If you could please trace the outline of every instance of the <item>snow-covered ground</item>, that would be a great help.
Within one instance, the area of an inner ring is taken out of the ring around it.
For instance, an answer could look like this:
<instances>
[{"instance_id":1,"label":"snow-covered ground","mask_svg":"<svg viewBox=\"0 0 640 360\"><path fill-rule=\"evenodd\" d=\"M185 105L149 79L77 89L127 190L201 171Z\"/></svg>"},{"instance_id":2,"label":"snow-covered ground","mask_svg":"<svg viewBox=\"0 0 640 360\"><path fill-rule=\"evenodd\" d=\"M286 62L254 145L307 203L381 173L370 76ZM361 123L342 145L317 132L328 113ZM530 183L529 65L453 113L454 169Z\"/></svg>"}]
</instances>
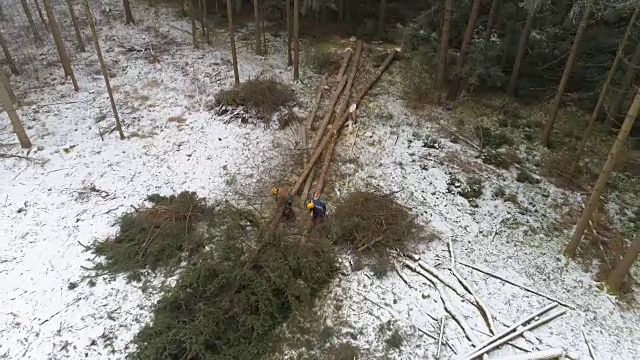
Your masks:
<instances>
[{"instance_id":1,"label":"snow-covered ground","mask_svg":"<svg viewBox=\"0 0 640 360\"><path fill-rule=\"evenodd\" d=\"M282 147L290 146L291 132L229 122L205 110L217 90L231 86L233 78L225 32L220 32L214 47L192 49L187 20L175 18L175 9L135 7L136 26L122 26L121 1L110 0L112 21L107 23L99 6L95 6L104 54L114 75L112 85L128 139L121 142L115 133L99 136L99 129L113 126L110 106L94 53L73 54L80 92L74 92L70 83L61 81L62 71L53 61L57 57L52 46L41 49L33 57L51 63L41 74L46 87L34 87L26 78L14 77L11 83L25 104L18 111L35 146L26 159L0 158L0 359L122 359L130 349L127 345L141 326L150 319L149 310L157 298L120 279L97 279L94 287L81 280L88 273L81 267L92 265L82 245L115 234L114 219L153 192L169 194L189 189L211 200L236 200L231 189L266 189L271 185L261 181L275 175L272 168L281 161ZM574 305L575 310L533 332L529 342L516 342L524 348L566 347L574 357L590 358L582 332L583 328L599 359L639 359L640 313L637 309L621 310L614 299L596 288L591 275L560 255L564 238L550 237L549 227L562 210L556 203L578 204L580 197L546 184L536 186L516 183L512 174L487 171L484 195L475 209L465 199L447 192L449 174L462 172L446 162L447 153L458 152L472 160L473 151L442 139L442 150L422 148L421 137L438 131L404 110L396 95L378 99L361 111L358 131L346 137L339 152L342 158L356 157L360 163L340 162L341 177L330 197L339 197L351 190L374 185L398 191L397 198L419 216L419 221L438 232L441 236L421 249L421 260L448 275L449 257L446 242L451 239L458 259L476 265ZM395 272L379 281L366 270L338 278L323 308L330 321L343 320L359 334L355 339L343 328L339 334L362 349L363 359L386 355L397 360L432 357L438 344L420 331L438 336L439 320L445 313L435 290L422 278L402 268L398 269L414 288L409 288ZM456 268L493 312L499 330L550 302L460 265ZM241 80L267 73L291 82L281 45L265 59L251 55L251 44L238 43ZM483 340L487 330L477 310L447 289L447 295ZM386 349L378 328L392 319L407 339L400 351ZM445 337L461 353L471 347L450 317L446 322ZM492 190L499 183L518 194L521 208L492 197ZM16 143L5 112L0 123L0 144ZM294 84L302 103L312 98L316 83ZM2 146L1 152L26 155L17 145ZM443 358L453 357L451 349L444 347ZM148 61L152 50L159 62ZM512 348L504 347L498 353L514 352ZM77 282L79 286L71 290L69 284ZM131 47L145 51L127 51Z\"/></svg>"}]
</instances>

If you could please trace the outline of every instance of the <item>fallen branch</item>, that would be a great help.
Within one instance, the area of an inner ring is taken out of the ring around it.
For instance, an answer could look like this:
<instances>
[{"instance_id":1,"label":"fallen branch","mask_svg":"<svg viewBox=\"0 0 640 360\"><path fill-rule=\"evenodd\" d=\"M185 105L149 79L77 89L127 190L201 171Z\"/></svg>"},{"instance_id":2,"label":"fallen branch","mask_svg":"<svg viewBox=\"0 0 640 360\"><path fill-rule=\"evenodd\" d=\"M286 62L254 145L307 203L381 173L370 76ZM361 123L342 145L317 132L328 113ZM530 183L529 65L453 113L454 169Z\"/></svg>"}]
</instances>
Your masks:
<instances>
[{"instance_id":1,"label":"fallen branch","mask_svg":"<svg viewBox=\"0 0 640 360\"><path fill-rule=\"evenodd\" d=\"M450 253L451 263L451 271L454 276L458 281L463 288L473 297L475 304L487 324L490 333L493 335L496 333L495 325L494 325L491 313L485 303L479 298L475 294L471 287L466 281L466 280L459 275L456 270L456 266L454 249L451 241L449 238L448 245Z\"/></svg>"},{"instance_id":2,"label":"fallen branch","mask_svg":"<svg viewBox=\"0 0 640 360\"><path fill-rule=\"evenodd\" d=\"M20 159L27 160L37 163L42 164L46 163L49 160L44 159L40 159L19 155L14 154L0 153L0 158L16 158Z\"/></svg>"},{"instance_id":3,"label":"fallen branch","mask_svg":"<svg viewBox=\"0 0 640 360\"><path fill-rule=\"evenodd\" d=\"M414 289L414 288L399 270L396 266L396 268L395 271L401 279L410 289Z\"/></svg>"},{"instance_id":4,"label":"fallen branch","mask_svg":"<svg viewBox=\"0 0 640 360\"><path fill-rule=\"evenodd\" d=\"M565 349L559 348L551 349L540 351L523 354L506 356L502 357L495 357L489 359L502 360L543 360L554 359L563 357L566 353Z\"/></svg>"},{"instance_id":5,"label":"fallen branch","mask_svg":"<svg viewBox=\"0 0 640 360\"><path fill-rule=\"evenodd\" d=\"M407 268L424 277L431 282L438 292L441 299L444 307L447 312L461 328L466 337L474 346L478 344L478 341L471 329L464 319L459 315L457 310L445 295L444 290L436 278L427 273L421 271L412 264L405 261L404 264Z\"/></svg>"},{"instance_id":6,"label":"fallen branch","mask_svg":"<svg viewBox=\"0 0 640 360\"><path fill-rule=\"evenodd\" d=\"M516 283L494 274L470 264L460 261L457 262L461 264L484 274L492 277L524 290L542 297L555 302L563 306L572 310L575 310L575 307L565 302L559 300L548 295L539 292L533 289L526 286L522 285Z\"/></svg>"},{"instance_id":7,"label":"fallen branch","mask_svg":"<svg viewBox=\"0 0 640 360\"><path fill-rule=\"evenodd\" d=\"M472 360L483 355L505 343L522 335L524 332L529 331L547 323L562 315L568 310L564 309L560 310L560 311L540 319L528 325L517 330L517 331L490 344L485 347L478 350L469 355L464 359L468 360Z\"/></svg>"},{"instance_id":8,"label":"fallen branch","mask_svg":"<svg viewBox=\"0 0 640 360\"><path fill-rule=\"evenodd\" d=\"M439 281L447 287L449 288L466 301L473 304L475 300L467 294L462 291L445 278L443 274L436 269L427 265L423 262L419 260L418 264L421 268Z\"/></svg>"},{"instance_id":9,"label":"fallen branch","mask_svg":"<svg viewBox=\"0 0 640 360\"><path fill-rule=\"evenodd\" d=\"M559 305L556 303L552 303L532 314L517 322L513 324L507 329L496 335L484 341L475 348L472 352L475 352L503 338L524 324L529 322L534 319L551 310ZM465 358L469 356L466 354Z\"/></svg>"},{"instance_id":10,"label":"fallen branch","mask_svg":"<svg viewBox=\"0 0 640 360\"><path fill-rule=\"evenodd\" d=\"M441 321L440 332L438 343L437 351L435 356L437 360L440 356L441 348L443 337L445 325L445 321L446 319L444 316Z\"/></svg>"},{"instance_id":11,"label":"fallen branch","mask_svg":"<svg viewBox=\"0 0 640 360\"><path fill-rule=\"evenodd\" d=\"M595 353L587 337L586 333L583 327L582 332L582 334L584 338L586 344L591 358L594 360L596 360Z\"/></svg>"}]
</instances>

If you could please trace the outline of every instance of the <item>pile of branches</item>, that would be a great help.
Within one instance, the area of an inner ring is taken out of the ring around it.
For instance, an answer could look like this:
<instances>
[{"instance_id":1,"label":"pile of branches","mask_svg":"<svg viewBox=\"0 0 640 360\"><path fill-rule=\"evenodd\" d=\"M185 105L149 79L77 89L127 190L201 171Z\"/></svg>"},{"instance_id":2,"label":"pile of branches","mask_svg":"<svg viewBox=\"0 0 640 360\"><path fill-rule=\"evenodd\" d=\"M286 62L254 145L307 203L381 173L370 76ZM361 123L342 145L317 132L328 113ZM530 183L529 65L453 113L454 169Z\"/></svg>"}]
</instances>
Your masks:
<instances>
[{"instance_id":1,"label":"pile of branches","mask_svg":"<svg viewBox=\"0 0 640 360\"><path fill-rule=\"evenodd\" d=\"M94 242L90 248L95 255L102 257L102 261L97 264L94 269L100 273L127 274L131 280L138 281L146 271L154 272L160 269L173 269L185 260L185 256L191 256L199 252L206 244L206 240L201 231L198 231L198 224L211 220L214 207L208 206L204 198L198 198L195 192L184 192L167 197L156 194L150 195L147 199L152 205L134 208L134 211L124 214L119 220L119 230L116 237Z\"/></svg>"},{"instance_id":2,"label":"pile of branches","mask_svg":"<svg viewBox=\"0 0 640 360\"><path fill-rule=\"evenodd\" d=\"M131 357L137 359L258 359L274 350L276 330L293 312L312 306L315 298L333 279L337 270L337 259L330 241L320 239L304 242L264 221L255 213L227 206L225 211L218 213L215 228L211 231L210 242L212 246L194 258L191 266L183 269L174 288L161 298L155 310L153 323L144 327L135 338L136 350Z\"/></svg>"},{"instance_id":3,"label":"pile of branches","mask_svg":"<svg viewBox=\"0 0 640 360\"><path fill-rule=\"evenodd\" d=\"M228 115L228 121L240 118L242 122L248 122L249 117L255 117L267 124L271 122L273 115L284 107L292 104L295 100L294 91L284 84L274 79L269 78L265 79L255 78L257 79L251 79L231 89L220 91L215 97L215 109L218 115ZM252 113L246 113L248 109Z\"/></svg>"},{"instance_id":4,"label":"pile of branches","mask_svg":"<svg viewBox=\"0 0 640 360\"><path fill-rule=\"evenodd\" d=\"M397 203L391 195L357 191L351 194L343 201L337 205L331 215L329 226L331 232L330 237L335 244L345 244L351 247L355 253L359 255L379 257L388 255L390 251L398 251L405 252L411 241L416 239L419 228L415 218L405 207Z\"/></svg>"}]
</instances>

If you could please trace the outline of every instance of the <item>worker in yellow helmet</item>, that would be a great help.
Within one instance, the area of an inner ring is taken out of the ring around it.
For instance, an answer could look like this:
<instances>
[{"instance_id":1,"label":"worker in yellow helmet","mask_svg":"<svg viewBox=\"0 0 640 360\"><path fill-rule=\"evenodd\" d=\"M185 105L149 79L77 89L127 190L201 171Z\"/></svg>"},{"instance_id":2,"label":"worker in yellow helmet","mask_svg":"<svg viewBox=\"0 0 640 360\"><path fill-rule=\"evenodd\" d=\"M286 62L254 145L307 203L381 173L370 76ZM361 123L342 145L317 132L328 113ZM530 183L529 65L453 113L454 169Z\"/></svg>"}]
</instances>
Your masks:
<instances>
[{"instance_id":1,"label":"worker in yellow helmet","mask_svg":"<svg viewBox=\"0 0 640 360\"><path fill-rule=\"evenodd\" d=\"M308 202L306 207L309 212L311 212L313 220L316 225L321 223L325 220L326 216L327 209L326 204L321 200L317 199L313 199Z\"/></svg>"},{"instance_id":2,"label":"worker in yellow helmet","mask_svg":"<svg viewBox=\"0 0 640 360\"><path fill-rule=\"evenodd\" d=\"M290 221L294 221L296 217L295 218L295 213L293 210L293 203L294 199L292 194L288 190L284 188L280 188L273 186L271 190L272 196L274 197L276 204L276 208L279 209L279 214L287 220Z\"/></svg>"}]
</instances>

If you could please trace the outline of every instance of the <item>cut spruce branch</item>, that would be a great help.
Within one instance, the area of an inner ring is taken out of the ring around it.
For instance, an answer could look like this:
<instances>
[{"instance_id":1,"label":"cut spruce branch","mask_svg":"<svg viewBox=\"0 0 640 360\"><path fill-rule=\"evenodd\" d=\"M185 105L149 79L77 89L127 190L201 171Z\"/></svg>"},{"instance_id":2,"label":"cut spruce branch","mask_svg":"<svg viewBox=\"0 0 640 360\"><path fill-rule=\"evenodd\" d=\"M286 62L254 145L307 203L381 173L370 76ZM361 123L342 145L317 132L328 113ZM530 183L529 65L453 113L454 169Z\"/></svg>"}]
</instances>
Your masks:
<instances>
[{"instance_id":1,"label":"cut spruce branch","mask_svg":"<svg viewBox=\"0 0 640 360\"><path fill-rule=\"evenodd\" d=\"M417 267L410 263L405 261L404 264L408 269L426 278L436 289L443 303L445 310L454 320L460 327L468 340L475 346L479 344L478 340L470 327L456 309L446 296L444 290L440 284L439 280L427 273L422 271Z\"/></svg>"},{"instance_id":2,"label":"cut spruce branch","mask_svg":"<svg viewBox=\"0 0 640 360\"><path fill-rule=\"evenodd\" d=\"M495 349L511 340L516 338L520 336L524 333L545 324L566 313L567 309L563 309L557 312L546 316L524 327L520 328L516 331L508 335L493 342L482 348L475 351L471 354L465 357L466 360L472 360L485 354Z\"/></svg>"},{"instance_id":3,"label":"cut spruce branch","mask_svg":"<svg viewBox=\"0 0 640 360\"><path fill-rule=\"evenodd\" d=\"M470 354L479 350L505 337L523 325L540 316L557 307L559 305L556 303L552 303L534 313L515 323L505 330L484 341L477 346ZM464 358L468 358L468 355L465 355Z\"/></svg>"},{"instance_id":4,"label":"cut spruce branch","mask_svg":"<svg viewBox=\"0 0 640 360\"><path fill-rule=\"evenodd\" d=\"M484 270L473 265L460 261L458 263L475 270L484 274L502 281L519 288L526 291L542 297L552 301L556 302L561 305L572 310L575 310L575 307L572 305L545 294L544 294L529 287L515 283L515 282L511 281L497 275L493 274L486 270Z\"/></svg>"},{"instance_id":5,"label":"cut spruce branch","mask_svg":"<svg viewBox=\"0 0 640 360\"><path fill-rule=\"evenodd\" d=\"M298 193L303 183L329 141L331 133L327 132L324 136L319 146L315 150L309 161L305 166L301 174L291 190L292 194ZM353 103L357 106L379 79L392 61L397 53L397 50L393 50L387 57L377 71L375 75L367 84L360 94L358 95ZM335 124L333 127L333 133L337 134L339 130L346 122L349 114L346 111Z\"/></svg>"},{"instance_id":6,"label":"cut spruce branch","mask_svg":"<svg viewBox=\"0 0 640 360\"><path fill-rule=\"evenodd\" d=\"M543 360L561 358L566 355L566 351L561 348L550 349L523 354L514 355L499 357L494 357L488 359L492 360Z\"/></svg>"},{"instance_id":7,"label":"cut spruce branch","mask_svg":"<svg viewBox=\"0 0 640 360\"><path fill-rule=\"evenodd\" d=\"M449 238L448 245L450 253L451 263L451 271L454 276L458 281L463 288L473 297L475 304L485 321L489 330L492 335L496 333L495 325L494 325L491 313L487 306L481 299L477 297L472 289L465 279L463 278L457 273L456 268L455 254L454 250L453 245Z\"/></svg>"}]
</instances>

